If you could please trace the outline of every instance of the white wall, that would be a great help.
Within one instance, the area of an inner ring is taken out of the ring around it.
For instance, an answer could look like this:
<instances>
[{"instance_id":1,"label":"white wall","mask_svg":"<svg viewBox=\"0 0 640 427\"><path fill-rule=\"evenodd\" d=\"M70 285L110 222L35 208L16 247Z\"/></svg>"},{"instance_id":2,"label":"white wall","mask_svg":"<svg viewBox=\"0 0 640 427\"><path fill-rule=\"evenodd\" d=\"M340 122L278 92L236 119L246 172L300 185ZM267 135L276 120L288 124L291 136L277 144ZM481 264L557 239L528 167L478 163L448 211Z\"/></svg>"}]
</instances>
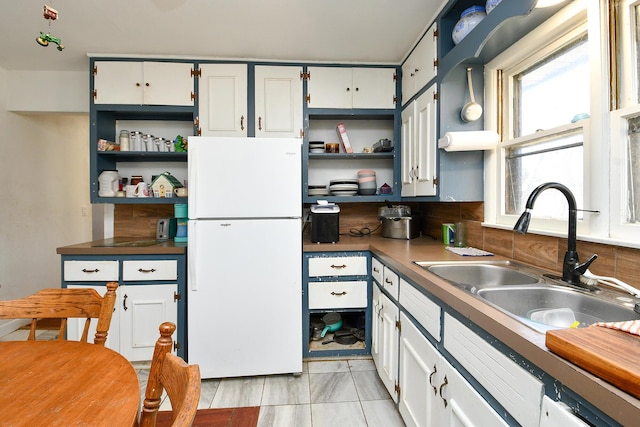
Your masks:
<instances>
[{"instance_id":1,"label":"white wall","mask_svg":"<svg viewBox=\"0 0 640 427\"><path fill-rule=\"evenodd\" d=\"M89 118L87 113L63 113L57 112L23 113L10 112L8 108L11 91L10 73L0 68L0 128L2 132L0 140L0 299L11 299L27 295L46 287L59 287L61 280L60 256L55 253L58 247L92 240L92 211L89 199ZM41 109L51 111L55 102L49 92L43 104L49 107ZM64 104L64 95L60 94L60 103ZM32 96L30 100L31 105L38 100ZM85 207L86 216L81 215Z\"/></svg>"}]
</instances>

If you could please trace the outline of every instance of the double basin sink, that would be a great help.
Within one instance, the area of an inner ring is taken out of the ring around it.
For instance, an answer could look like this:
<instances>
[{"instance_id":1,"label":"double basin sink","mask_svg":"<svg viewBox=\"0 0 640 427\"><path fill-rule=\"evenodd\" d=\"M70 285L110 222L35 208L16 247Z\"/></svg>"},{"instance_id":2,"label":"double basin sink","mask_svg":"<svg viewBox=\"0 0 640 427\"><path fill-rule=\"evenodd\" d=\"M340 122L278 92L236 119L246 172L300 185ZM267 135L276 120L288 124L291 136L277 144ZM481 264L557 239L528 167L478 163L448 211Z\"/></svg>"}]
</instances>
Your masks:
<instances>
[{"instance_id":1,"label":"double basin sink","mask_svg":"<svg viewBox=\"0 0 640 427\"><path fill-rule=\"evenodd\" d=\"M504 261L414 262L419 266L447 281L484 302L495 307L536 331L543 333L551 329L584 327L597 322L607 322L640 319L639 306L640 300L624 293L598 287L594 289L585 289L567 284L541 270L511 261Z\"/></svg>"}]
</instances>

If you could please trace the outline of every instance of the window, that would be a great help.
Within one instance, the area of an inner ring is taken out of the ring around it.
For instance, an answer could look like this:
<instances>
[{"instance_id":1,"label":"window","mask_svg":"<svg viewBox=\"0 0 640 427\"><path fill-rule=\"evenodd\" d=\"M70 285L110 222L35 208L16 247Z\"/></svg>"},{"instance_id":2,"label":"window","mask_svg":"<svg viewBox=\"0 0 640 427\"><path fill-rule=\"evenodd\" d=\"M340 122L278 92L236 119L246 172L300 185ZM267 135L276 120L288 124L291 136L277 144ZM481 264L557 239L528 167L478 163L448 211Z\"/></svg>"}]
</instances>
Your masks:
<instances>
[{"instance_id":1,"label":"window","mask_svg":"<svg viewBox=\"0 0 640 427\"><path fill-rule=\"evenodd\" d=\"M486 128L499 129L503 142L486 164L495 175L495 186L490 179L485 200L485 211L489 214L485 221L512 227L525 208L525 204L532 190L544 182L560 182L571 189L580 209L588 200L585 184L589 181L585 167L589 162L589 138L591 107L591 83L590 40L587 22L586 1L574 1L562 11L519 41L485 67L486 99L495 104L488 107L486 118L494 111L499 112L499 119L492 123L489 118L485 123ZM546 191L538 198L532 212L531 229L566 232L568 206L563 195L555 191ZM580 214L579 230L584 231L589 224Z\"/></svg>"},{"instance_id":2,"label":"window","mask_svg":"<svg viewBox=\"0 0 640 427\"><path fill-rule=\"evenodd\" d=\"M614 45L617 45L616 54L617 52L616 64L620 81L618 91L618 103L623 108L636 105L640 102L640 86L638 82L640 66L640 0L618 0L616 3L615 15L617 28L615 32L616 36Z\"/></svg>"}]
</instances>

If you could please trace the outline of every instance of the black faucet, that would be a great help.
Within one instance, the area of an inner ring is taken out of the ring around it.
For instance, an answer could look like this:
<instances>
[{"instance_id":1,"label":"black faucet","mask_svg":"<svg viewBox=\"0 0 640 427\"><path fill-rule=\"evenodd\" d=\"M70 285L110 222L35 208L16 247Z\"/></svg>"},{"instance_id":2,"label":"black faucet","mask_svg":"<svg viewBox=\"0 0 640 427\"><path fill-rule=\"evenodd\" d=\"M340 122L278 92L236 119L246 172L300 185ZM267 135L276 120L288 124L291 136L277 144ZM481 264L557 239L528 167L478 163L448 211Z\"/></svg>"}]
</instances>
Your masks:
<instances>
[{"instance_id":1,"label":"black faucet","mask_svg":"<svg viewBox=\"0 0 640 427\"><path fill-rule=\"evenodd\" d=\"M549 182L540 185L531 192L526 204L526 210L520 217L514 226L513 230L517 233L522 234L526 234L530 221L534 202L541 192L549 188L553 188L558 190L566 197L569 207L568 230L568 247L563 261L562 280L570 284L585 287L587 286L580 281L580 276L584 274L591 263L597 258L597 254L592 255L590 259L583 264L580 264L578 254L576 250L577 218L577 208L575 198L569 188L559 183Z\"/></svg>"}]
</instances>

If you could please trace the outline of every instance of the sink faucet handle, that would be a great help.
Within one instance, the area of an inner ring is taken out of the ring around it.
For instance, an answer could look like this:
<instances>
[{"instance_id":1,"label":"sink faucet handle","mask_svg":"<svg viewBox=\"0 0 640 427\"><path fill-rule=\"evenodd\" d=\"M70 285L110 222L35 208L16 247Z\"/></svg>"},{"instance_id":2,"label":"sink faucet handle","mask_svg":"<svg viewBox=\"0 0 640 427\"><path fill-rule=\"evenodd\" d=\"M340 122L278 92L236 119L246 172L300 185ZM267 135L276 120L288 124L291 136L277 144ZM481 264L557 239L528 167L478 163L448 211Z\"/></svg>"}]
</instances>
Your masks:
<instances>
[{"instance_id":1,"label":"sink faucet handle","mask_svg":"<svg viewBox=\"0 0 640 427\"><path fill-rule=\"evenodd\" d=\"M582 264L577 265L573 270L575 273L584 274L590 265L594 261L596 260L598 256L597 254L593 254L587 261Z\"/></svg>"}]
</instances>

